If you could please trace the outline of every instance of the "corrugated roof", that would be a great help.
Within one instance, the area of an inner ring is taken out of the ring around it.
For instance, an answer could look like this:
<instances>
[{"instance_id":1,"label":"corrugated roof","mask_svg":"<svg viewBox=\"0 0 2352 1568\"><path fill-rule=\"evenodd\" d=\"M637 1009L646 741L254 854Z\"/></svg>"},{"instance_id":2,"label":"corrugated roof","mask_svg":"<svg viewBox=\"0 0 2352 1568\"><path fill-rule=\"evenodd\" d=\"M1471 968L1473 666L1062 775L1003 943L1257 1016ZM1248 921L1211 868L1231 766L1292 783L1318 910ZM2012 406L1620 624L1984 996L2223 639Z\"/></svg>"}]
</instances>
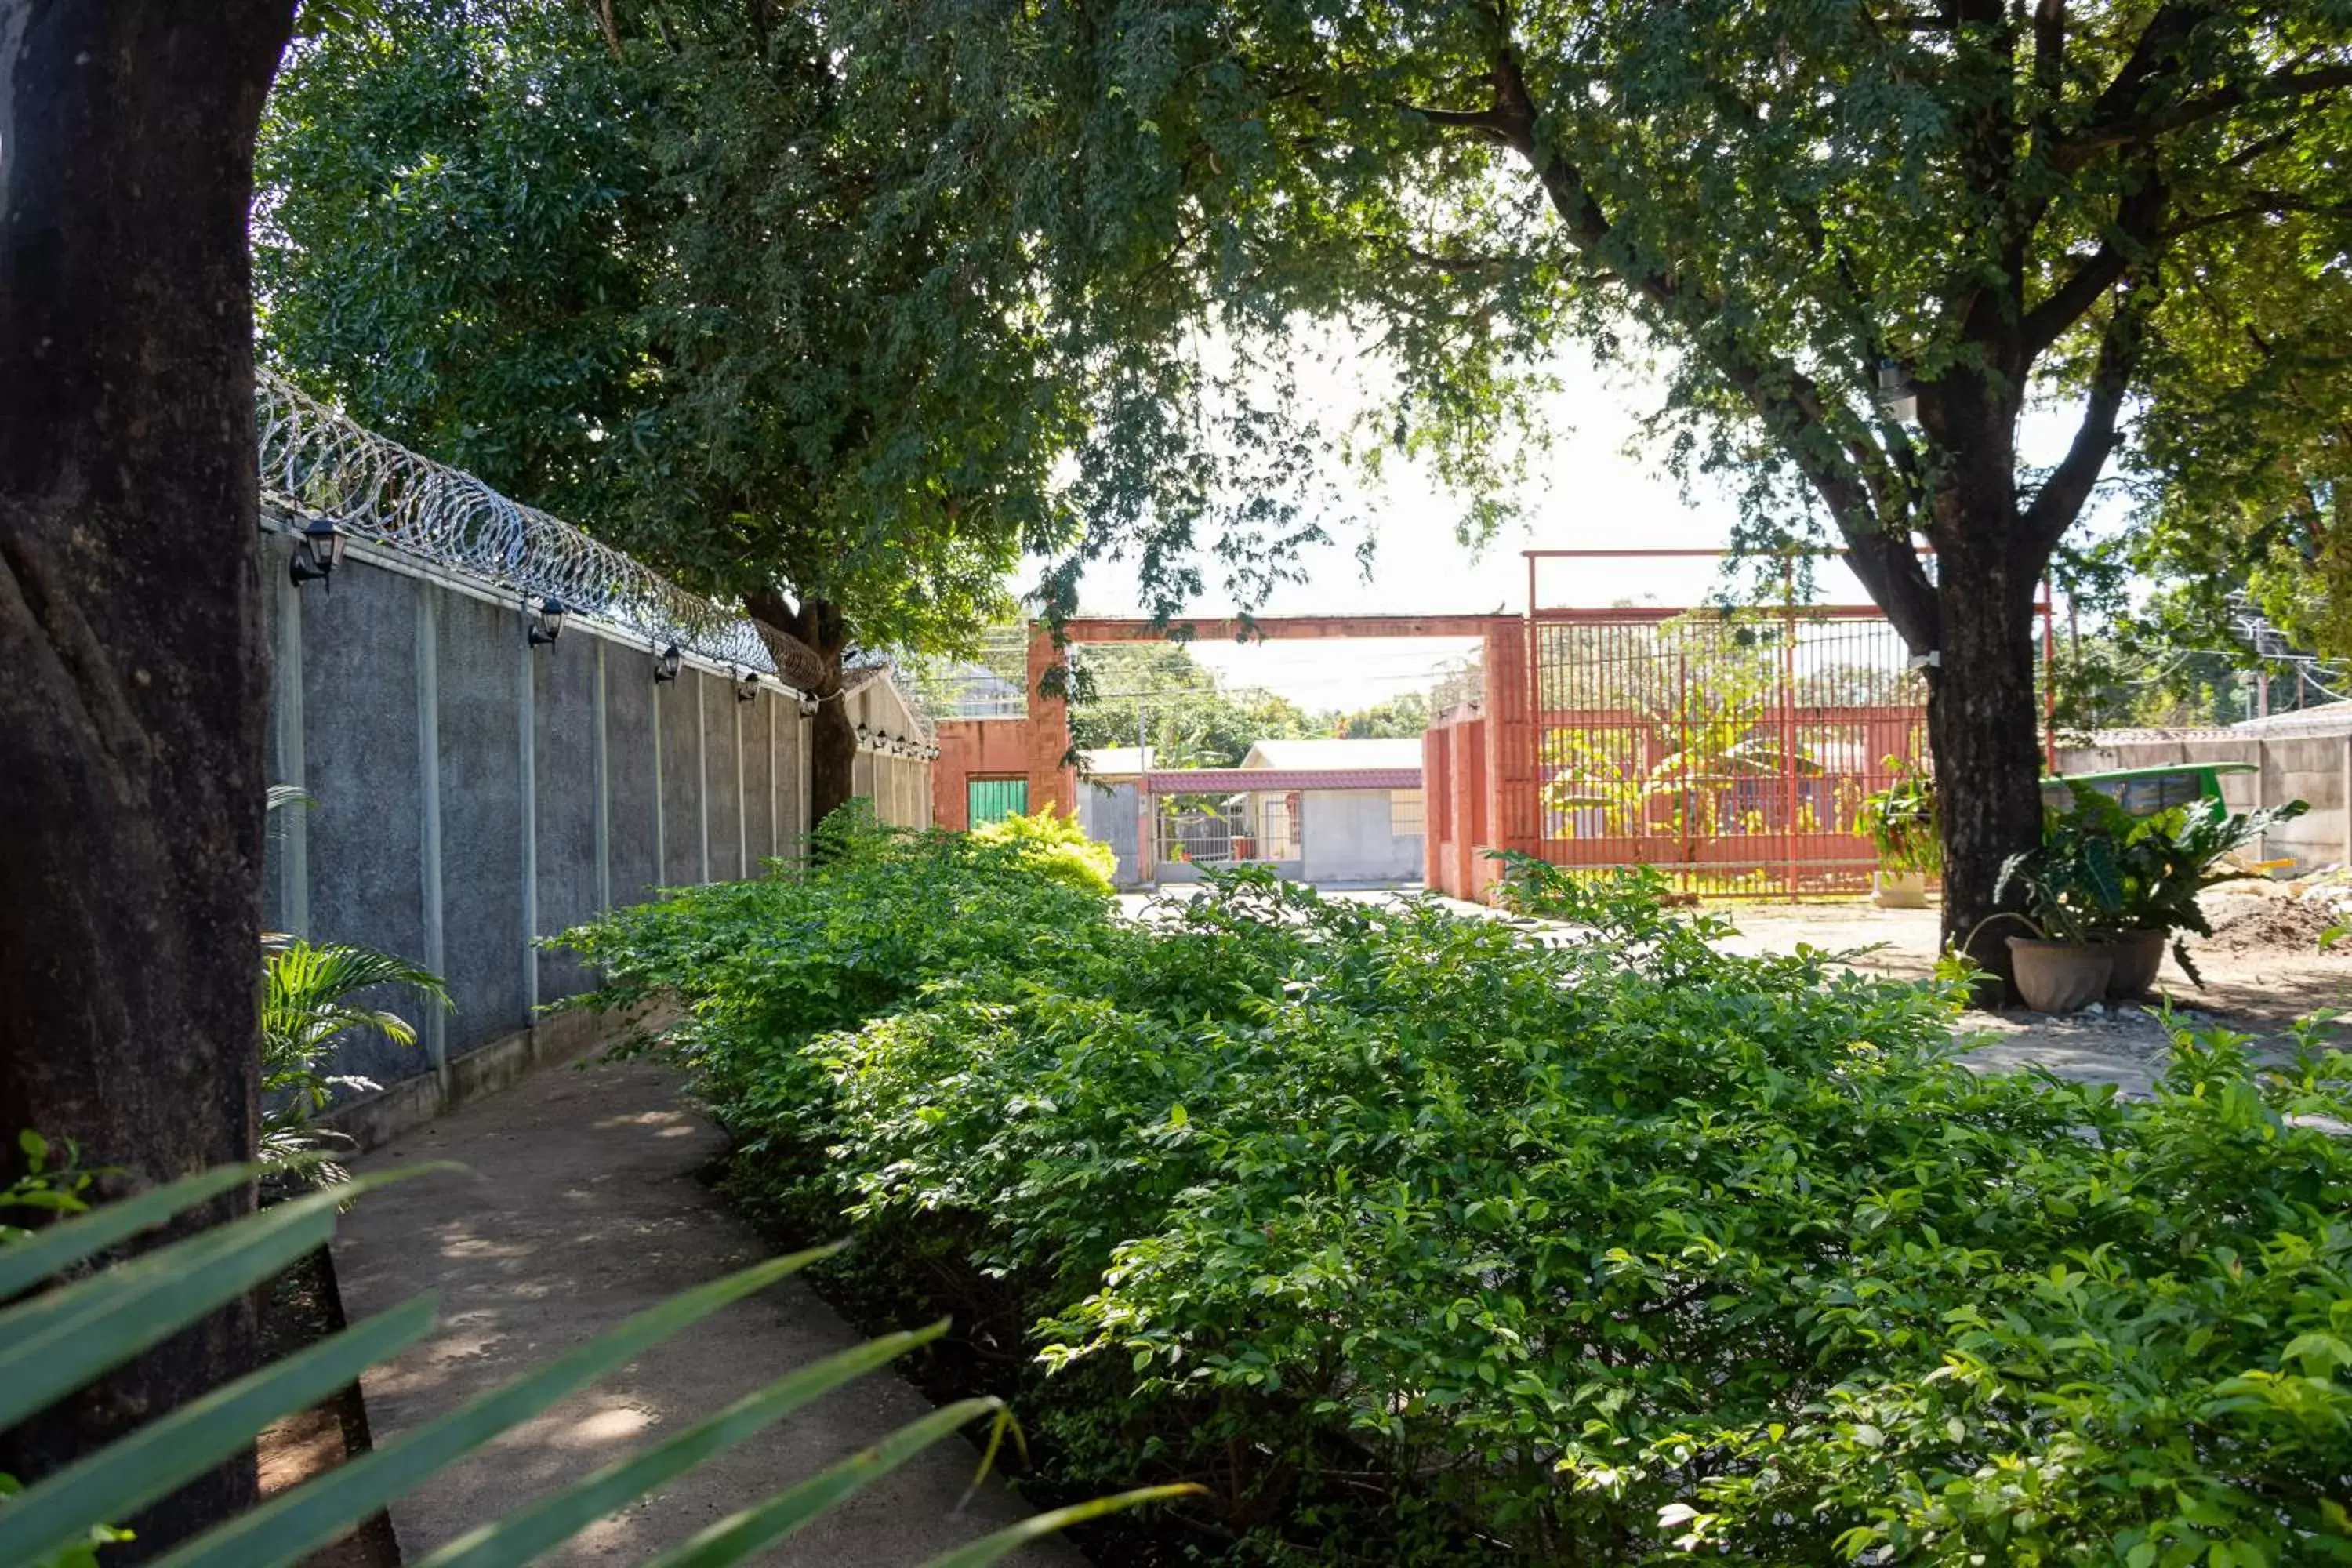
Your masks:
<instances>
[{"instance_id":1,"label":"corrugated roof","mask_svg":"<svg viewBox=\"0 0 2352 1568\"><path fill-rule=\"evenodd\" d=\"M2257 736L2331 735L2352 733L2352 702L2334 702L2239 722L2230 727L2234 734Z\"/></svg>"},{"instance_id":2,"label":"corrugated roof","mask_svg":"<svg viewBox=\"0 0 2352 1568\"><path fill-rule=\"evenodd\" d=\"M1153 772L1143 775L1144 787L1151 794L1223 794L1317 790L1415 790L1423 787L1422 769L1416 768L1226 769Z\"/></svg>"},{"instance_id":3,"label":"corrugated roof","mask_svg":"<svg viewBox=\"0 0 2352 1568\"><path fill-rule=\"evenodd\" d=\"M1241 764L1244 769L1268 768L1294 770L1419 768L1422 762L1422 741L1416 737L1404 739L1371 739L1331 738L1302 740L1263 740L1254 744Z\"/></svg>"}]
</instances>

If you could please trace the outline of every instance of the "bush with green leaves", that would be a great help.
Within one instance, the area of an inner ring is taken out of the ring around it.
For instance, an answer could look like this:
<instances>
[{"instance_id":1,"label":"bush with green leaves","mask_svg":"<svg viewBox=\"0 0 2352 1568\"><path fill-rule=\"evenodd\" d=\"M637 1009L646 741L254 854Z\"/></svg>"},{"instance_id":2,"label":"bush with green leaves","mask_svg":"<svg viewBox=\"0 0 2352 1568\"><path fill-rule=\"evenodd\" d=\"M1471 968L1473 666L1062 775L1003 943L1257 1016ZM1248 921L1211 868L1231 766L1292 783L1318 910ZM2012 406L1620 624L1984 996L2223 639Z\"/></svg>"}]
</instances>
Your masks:
<instances>
[{"instance_id":1,"label":"bush with green leaves","mask_svg":"<svg viewBox=\"0 0 2352 1568\"><path fill-rule=\"evenodd\" d=\"M819 825L807 868L763 879L683 888L566 932L559 939L600 972L601 989L568 1003L604 1010L643 1009L661 1020L661 1045L694 1070L696 1086L740 1139L756 1145L773 1128L797 1129L824 1091L818 1068L801 1053L809 1039L897 1010L939 976L1012 967L1053 970L1058 951L1105 938L1113 923L1104 899L1036 874L1018 846L946 832L918 833L878 826L866 815L845 807Z\"/></svg>"},{"instance_id":2,"label":"bush with green leaves","mask_svg":"<svg viewBox=\"0 0 2352 1568\"><path fill-rule=\"evenodd\" d=\"M896 903L894 951L929 963L854 1029L793 999L814 949L700 978L692 1061L720 1117L757 1130L737 1180L848 1207L875 1252L910 1278L982 1280L1011 1300L1035 1364L1017 1399L1066 1479L1088 1484L1147 1463L1210 1489L1188 1512L1209 1555L1237 1563L1856 1561L2252 1564L2352 1560L2342 1485L2352 1466L2352 1150L2312 1117L2352 1121L2352 1063L2311 1035L2291 1068L2259 1071L2233 1036L2184 1034L2151 1100L2033 1074L1972 1072L1950 1037L1958 994L1859 975L1821 953L1740 958L1719 951L1720 921L1667 913L1654 876L1577 880L1528 861L1510 868L1512 901L1570 928L1559 942L1423 904L1332 900L1244 870L1146 924L1041 922L1024 941L982 867L944 844L917 843L899 874L933 890ZM957 886L1011 924L974 938Z\"/></svg>"},{"instance_id":3,"label":"bush with green leaves","mask_svg":"<svg viewBox=\"0 0 2352 1568\"><path fill-rule=\"evenodd\" d=\"M1118 858L1109 846L1093 839L1077 822L1075 812L1061 813L1049 804L1033 814L1013 814L973 830L971 837L982 843L1011 845L1020 851L1024 862L1045 878L1108 898L1114 893Z\"/></svg>"}]
</instances>

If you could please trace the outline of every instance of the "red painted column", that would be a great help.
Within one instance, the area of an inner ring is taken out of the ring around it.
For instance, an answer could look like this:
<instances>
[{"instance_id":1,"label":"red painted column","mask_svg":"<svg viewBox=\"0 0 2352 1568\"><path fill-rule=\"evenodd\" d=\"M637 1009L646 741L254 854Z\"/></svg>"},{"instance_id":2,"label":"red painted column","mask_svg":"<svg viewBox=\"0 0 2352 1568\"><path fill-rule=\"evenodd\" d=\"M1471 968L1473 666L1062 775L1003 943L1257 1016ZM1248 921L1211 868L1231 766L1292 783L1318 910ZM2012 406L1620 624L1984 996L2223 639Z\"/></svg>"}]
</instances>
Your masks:
<instances>
[{"instance_id":1,"label":"red painted column","mask_svg":"<svg viewBox=\"0 0 2352 1568\"><path fill-rule=\"evenodd\" d=\"M1444 853L1451 831L1451 795L1446 727L1426 729L1422 738L1424 829L1423 887L1431 892L1444 892Z\"/></svg>"},{"instance_id":2,"label":"red painted column","mask_svg":"<svg viewBox=\"0 0 2352 1568\"><path fill-rule=\"evenodd\" d=\"M1065 667L1066 662L1054 643L1050 629L1041 623L1032 625L1027 658L1027 704L1026 747L1027 805L1033 814L1049 805L1065 814L1074 810L1076 799L1076 773L1063 762L1072 747L1066 698L1046 696L1040 691L1047 672Z\"/></svg>"},{"instance_id":3,"label":"red painted column","mask_svg":"<svg viewBox=\"0 0 2352 1568\"><path fill-rule=\"evenodd\" d=\"M1487 629L1483 646L1484 712L1486 722L1486 780L1489 800L1487 817L1491 847L1534 855L1538 850L1537 739L1533 710L1533 684L1528 651L1529 623L1515 618L1498 619Z\"/></svg>"}]
</instances>

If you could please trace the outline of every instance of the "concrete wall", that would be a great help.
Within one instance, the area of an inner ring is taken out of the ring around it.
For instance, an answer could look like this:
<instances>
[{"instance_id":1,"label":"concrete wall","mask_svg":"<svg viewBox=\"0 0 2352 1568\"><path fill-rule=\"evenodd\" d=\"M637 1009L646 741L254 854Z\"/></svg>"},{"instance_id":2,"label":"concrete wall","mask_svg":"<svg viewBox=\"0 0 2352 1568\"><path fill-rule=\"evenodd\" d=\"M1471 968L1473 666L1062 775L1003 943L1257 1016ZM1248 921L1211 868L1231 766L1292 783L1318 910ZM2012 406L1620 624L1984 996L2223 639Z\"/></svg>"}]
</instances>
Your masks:
<instances>
[{"instance_id":1,"label":"concrete wall","mask_svg":"<svg viewBox=\"0 0 2352 1568\"><path fill-rule=\"evenodd\" d=\"M1308 790L1301 795L1299 835L1304 879L1318 884L1402 884L1419 881L1423 873L1423 836L1392 833L1391 792L1383 790Z\"/></svg>"},{"instance_id":2,"label":"concrete wall","mask_svg":"<svg viewBox=\"0 0 2352 1568\"><path fill-rule=\"evenodd\" d=\"M289 584L283 538L265 533L261 543L274 662L269 751L271 781L300 784L316 803L275 813L265 870L270 929L377 947L423 963L449 983L455 1006L445 1016L413 995L373 998L420 1025L420 1047L404 1049L373 1034L351 1034L332 1069L377 1079L406 1103L445 1104L482 1074L465 1066L471 1053L529 1054L539 1006L585 989L591 979L571 955L539 951L534 942L611 908L649 899L659 887L757 873L763 858L795 855L804 834L806 723L793 695L767 679L752 701L738 701L731 672L688 666L675 683L656 683L651 650L575 619L553 646L530 648L520 607L506 596L393 554L353 547L331 586ZM926 763L891 756L874 771L894 802L891 819L919 824L929 816Z\"/></svg>"},{"instance_id":3,"label":"concrete wall","mask_svg":"<svg viewBox=\"0 0 2352 1568\"><path fill-rule=\"evenodd\" d=\"M2263 858L2294 858L2299 869L2352 862L2352 819L2347 819L2347 806L2352 805L2352 736L2272 738L2199 736L2060 750L2058 771L2062 773L2101 772L2185 763L2246 763L2257 772L2221 776L2225 801L2232 810L2244 811L2301 798L2311 807L2305 816L2267 835L2259 852Z\"/></svg>"}]
</instances>

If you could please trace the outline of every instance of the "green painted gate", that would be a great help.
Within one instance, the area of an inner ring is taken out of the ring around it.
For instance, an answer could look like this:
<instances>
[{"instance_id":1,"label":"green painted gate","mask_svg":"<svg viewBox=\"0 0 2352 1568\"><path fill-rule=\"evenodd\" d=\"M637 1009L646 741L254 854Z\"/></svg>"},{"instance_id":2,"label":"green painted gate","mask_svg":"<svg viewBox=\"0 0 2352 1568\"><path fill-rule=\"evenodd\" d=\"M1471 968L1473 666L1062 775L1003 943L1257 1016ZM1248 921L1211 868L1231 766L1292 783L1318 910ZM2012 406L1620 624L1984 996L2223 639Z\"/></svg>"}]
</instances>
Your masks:
<instances>
[{"instance_id":1,"label":"green painted gate","mask_svg":"<svg viewBox=\"0 0 2352 1568\"><path fill-rule=\"evenodd\" d=\"M1022 778L972 778L968 780L968 826L976 828L1026 811L1026 780Z\"/></svg>"}]
</instances>

